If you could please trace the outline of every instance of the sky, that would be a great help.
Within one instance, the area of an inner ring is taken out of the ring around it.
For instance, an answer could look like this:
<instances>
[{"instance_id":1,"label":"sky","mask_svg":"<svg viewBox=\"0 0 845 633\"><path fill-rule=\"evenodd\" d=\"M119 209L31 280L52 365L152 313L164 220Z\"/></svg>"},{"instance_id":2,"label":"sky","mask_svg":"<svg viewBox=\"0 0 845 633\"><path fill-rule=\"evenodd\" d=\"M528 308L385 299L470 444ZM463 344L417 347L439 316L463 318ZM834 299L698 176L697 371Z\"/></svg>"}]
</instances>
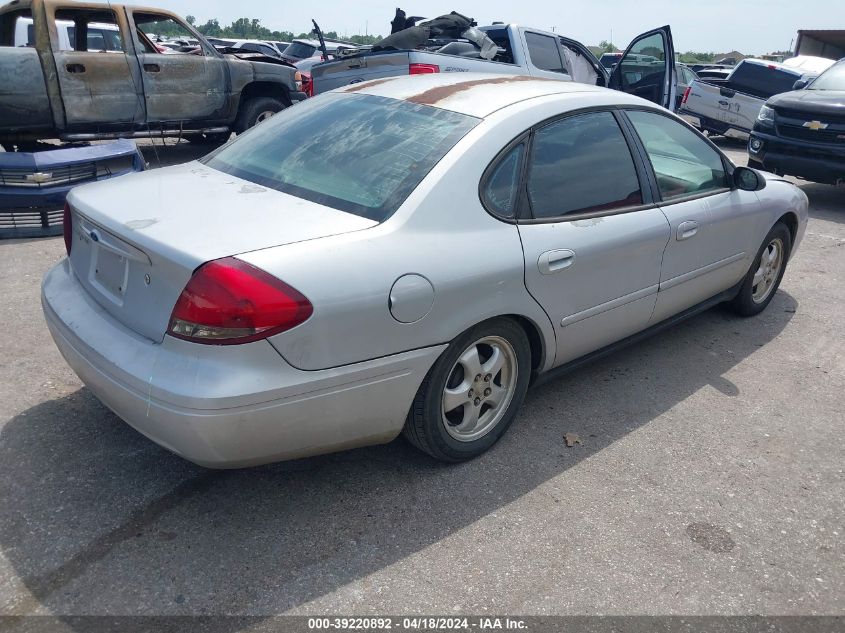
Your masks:
<instances>
[{"instance_id":1,"label":"sky","mask_svg":"<svg viewBox=\"0 0 845 633\"><path fill-rule=\"evenodd\" d=\"M297 33L309 31L313 17L325 32L333 30L350 35L364 33L387 35L396 7L400 6L409 14L432 18L454 10L474 18L482 25L496 20L551 30L590 46L608 39L623 49L639 33L668 23L672 28L676 50L720 53L736 50L746 54L758 54L788 49L799 28L845 28L845 17L840 0L711 0L664 2L656 0L601 0L590 2L583 0L527 0L523 2L496 0L409 1L405 0L284 0L273 2L262 0L193 0L145 0L144 4L158 6L183 15L195 15L199 24L216 17L224 26L241 17L258 18L269 28Z\"/></svg>"}]
</instances>

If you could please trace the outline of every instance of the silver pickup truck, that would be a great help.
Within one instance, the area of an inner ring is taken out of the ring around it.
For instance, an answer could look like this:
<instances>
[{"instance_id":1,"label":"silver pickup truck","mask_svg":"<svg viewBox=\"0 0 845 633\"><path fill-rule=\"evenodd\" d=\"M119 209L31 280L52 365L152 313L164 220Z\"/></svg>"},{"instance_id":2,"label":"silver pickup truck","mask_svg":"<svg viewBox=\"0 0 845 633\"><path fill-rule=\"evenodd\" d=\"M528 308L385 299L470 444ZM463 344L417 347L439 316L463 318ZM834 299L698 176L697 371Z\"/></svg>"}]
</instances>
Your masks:
<instances>
[{"instance_id":1,"label":"silver pickup truck","mask_svg":"<svg viewBox=\"0 0 845 633\"><path fill-rule=\"evenodd\" d=\"M671 31L668 25L640 35L632 42L618 64L609 72L581 42L533 28L502 24L477 28L495 44L495 53L492 59L485 59L479 46L464 37L450 42L431 41L421 48L410 50L369 50L313 66L311 73L315 95L339 87L370 80L403 75L442 72L483 72L526 75L605 86L643 97L671 110L675 101L676 81Z\"/></svg>"},{"instance_id":2,"label":"silver pickup truck","mask_svg":"<svg viewBox=\"0 0 845 633\"><path fill-rule=\"evenodd\" d=\"M772 96L793 90L800 80L805 86L809 79L818 75L835 62L822 58L803 56L790 59L783 63L751 58L742 60L725 79L700 79L693 82L683 96L679 113L687 121L699 129L706 132L744 140L748 138L763 105Z\"/></svg>"},{"instance_id":3,"label":"silver pickup truck","mask_svg":"<svg viewBox=\"0 0 845 633\"><path fill-rule=\"evenodd\" d=\"M240 132L304 97L297 70L286 63L259 55L223 55L182 19L164 10L65 0L16 0L0 8L0 144L9 146L46 138L59 138L69 141L152 136L185 136L192 140L215 142L227 139L231 131ZM198 41L200 46L189 53L179 53L157 46L154 35L161 34L182 34ZM109 26L110 45L106 47L96 33ZM27 35L22 39L21 26L26 27Z\"/></svg>"}]
</instances>

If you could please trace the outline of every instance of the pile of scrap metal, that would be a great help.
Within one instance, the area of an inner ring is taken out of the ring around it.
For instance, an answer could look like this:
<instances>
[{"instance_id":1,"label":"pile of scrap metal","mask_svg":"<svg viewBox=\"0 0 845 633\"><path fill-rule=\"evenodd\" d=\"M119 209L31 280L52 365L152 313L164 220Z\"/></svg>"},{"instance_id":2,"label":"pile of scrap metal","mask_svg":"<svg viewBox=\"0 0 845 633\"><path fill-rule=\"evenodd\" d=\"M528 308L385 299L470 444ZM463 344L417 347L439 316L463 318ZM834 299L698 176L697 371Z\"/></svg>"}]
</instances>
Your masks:
<instances>
[{"instance_id":1,"label":"pile of scrap metal","mask_svg":"<svg viewBox=\"0 0 845 633\"><path fill-rule=\"evenodd\" d=\"M417 16L407 17L404 10L397 8L395 16L391 23L391 34L373 46L365 48L374 52L393 50L426 50L490 60L494 59L499 52L498 46L482 31L477 28L477 21L454 11L430 20ZM339 57L350 56L362 51L365 47L360 49L345 51Z\"/></svg>"},{"instance_id":2,"label":"pile of scrap metal","mask_svg":"<svg viewBox=\"0 0 845 633\"><path fill-rule=\"evenodd\" d=\"M0 238L27 238L62 234L63 209L67 193L73 186L145 170L146 164L134 141L128 140L119 140L114 142L87 146L64 148L30 153L0 151Z\"/></svg>"}]
</instances>

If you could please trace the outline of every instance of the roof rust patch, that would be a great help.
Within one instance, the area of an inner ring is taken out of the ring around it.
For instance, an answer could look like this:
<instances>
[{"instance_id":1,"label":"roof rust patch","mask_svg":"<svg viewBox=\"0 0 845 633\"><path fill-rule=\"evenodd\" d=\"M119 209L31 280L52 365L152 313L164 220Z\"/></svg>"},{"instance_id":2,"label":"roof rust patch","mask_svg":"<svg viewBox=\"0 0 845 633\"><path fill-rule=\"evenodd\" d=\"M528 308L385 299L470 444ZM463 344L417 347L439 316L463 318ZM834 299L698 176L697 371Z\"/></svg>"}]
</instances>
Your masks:
<instances>
[{"instance_id":1,"label":"roof rust patch","mask_svg":"<svg viewBox=\"0 0 845 633\"><path fill-rule=\"evenodd\" d=\"M390 81L395 78L390 77L390 78L381 79L368 81L353 85L353 86L345 89L344 92L349 93L357 92Z\"/></svg>"},{"instance_id":2,"label":"roof rust patch","mask_svg":"<svg viewBox=\"0 0 845 633\"><path fill-rule=\"evenodd\" d=\"M454 84L435 87L408 98L407 101L422 105L433 105L449 97L461 92L469 90L474 87L482 85L490 85L511 83L529 81L555 81L550 79L519 75L504 77L495 77L461 82Z\"/></svg>"}]
</instances>

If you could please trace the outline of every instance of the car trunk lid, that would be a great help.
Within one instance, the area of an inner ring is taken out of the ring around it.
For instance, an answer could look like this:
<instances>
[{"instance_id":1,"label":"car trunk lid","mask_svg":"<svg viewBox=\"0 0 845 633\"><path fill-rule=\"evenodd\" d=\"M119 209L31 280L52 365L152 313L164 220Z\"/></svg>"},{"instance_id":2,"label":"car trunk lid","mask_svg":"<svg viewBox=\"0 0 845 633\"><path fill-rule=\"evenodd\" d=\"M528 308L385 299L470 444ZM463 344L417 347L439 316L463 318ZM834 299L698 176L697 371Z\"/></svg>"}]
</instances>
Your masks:
<instances>
[{"instance_id":1,"label":"car trunk lid","mask_svg":"<svg viewBox=\"0 0 845 633\"><path fill-rule=\"evenodd\" d=\"M272 247L374 227L376 222L259 186L197 163L183 165L120 178L73 190L68 199L73 215L73 239L70 260L77 277L94 299L115 318L137 333L157 342L163 339L173 307L194 271L204 262Z\"/></svg>"}]
</instances>

